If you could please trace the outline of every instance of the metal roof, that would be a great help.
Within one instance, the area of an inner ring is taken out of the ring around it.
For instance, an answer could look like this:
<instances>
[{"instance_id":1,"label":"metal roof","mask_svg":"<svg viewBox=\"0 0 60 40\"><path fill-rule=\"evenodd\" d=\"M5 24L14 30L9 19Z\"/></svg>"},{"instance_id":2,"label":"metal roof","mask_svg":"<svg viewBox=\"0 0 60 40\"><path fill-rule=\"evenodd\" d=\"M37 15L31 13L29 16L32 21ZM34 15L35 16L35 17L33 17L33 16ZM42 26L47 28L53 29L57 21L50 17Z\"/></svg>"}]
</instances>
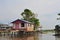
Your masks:
<instances>
[{"instance_id":1,"label":"metal roof","mask_svg":"<svg viewBox=\"0 0 60 40\"><path fill-rule=\"evenodd\" d=\"M24 20L18 19L10 23L13 23L17 21L21 21L25 23L31 23L31 22Z\"/></svg>"}]
</instances>

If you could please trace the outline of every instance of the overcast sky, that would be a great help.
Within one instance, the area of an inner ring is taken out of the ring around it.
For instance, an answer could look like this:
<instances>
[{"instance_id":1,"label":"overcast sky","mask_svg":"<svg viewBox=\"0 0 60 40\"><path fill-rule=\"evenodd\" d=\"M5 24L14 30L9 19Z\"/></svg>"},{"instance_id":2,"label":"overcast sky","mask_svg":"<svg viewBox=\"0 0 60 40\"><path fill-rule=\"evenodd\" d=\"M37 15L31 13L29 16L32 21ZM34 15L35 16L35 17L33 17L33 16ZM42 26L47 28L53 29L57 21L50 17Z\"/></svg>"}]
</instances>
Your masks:
<instances>
[{"instance_id":1,"label":"overcast sky","mask_svg":"<svg viewBox=\"0 0 60 40\"><path fill-rule=\"evenodd\" d=\"M24 11L24 9L28 8L29 9L36 14L38 14L38 16L37 16L40 21L40 23L43 29L54 29L54 26L57 24L59 24L58 21L59 23L59 19L57 22L56 18L59 17L57 14L60 13L60 0L0 0L0 23L8 23L9 25L10 22L19 18L22 18L20 14Z\"/></svg>"}]
</instances>

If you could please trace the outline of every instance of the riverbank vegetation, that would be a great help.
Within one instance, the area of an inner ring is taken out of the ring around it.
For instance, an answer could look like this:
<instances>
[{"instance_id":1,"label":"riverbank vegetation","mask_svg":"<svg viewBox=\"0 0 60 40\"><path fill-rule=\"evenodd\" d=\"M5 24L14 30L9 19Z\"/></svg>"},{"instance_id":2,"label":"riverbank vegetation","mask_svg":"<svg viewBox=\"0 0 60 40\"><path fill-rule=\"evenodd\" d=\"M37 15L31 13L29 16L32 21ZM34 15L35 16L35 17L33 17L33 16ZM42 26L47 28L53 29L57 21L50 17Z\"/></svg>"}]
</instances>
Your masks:
<instances>
[{"instance_id":1,"label":"riverbank vegetation","mask_svg":"<svg viewBox=\"0 0 60 40\"><path fill-rule=\"evenodd\" d=\"M44 34L49 33L55 33L54 29L50 30L42 30L43 35Z\"/></svg>"}]
</instances>

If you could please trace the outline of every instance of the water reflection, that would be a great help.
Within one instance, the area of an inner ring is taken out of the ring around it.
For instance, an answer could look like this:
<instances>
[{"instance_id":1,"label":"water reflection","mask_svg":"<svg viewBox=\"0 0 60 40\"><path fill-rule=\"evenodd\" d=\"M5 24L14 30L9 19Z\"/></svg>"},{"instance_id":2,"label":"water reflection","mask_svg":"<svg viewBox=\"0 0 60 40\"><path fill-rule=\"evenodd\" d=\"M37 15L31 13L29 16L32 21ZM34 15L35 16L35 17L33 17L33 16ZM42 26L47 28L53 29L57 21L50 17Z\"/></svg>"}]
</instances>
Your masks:
<instances>
[{"instance_id":1,"label":"water reflection","mask_svg":"<svg viewBox=\"0 0 60 40\"><path fill-rule=\"evenodd\" d=\"M54 34L42 34L42 40L55 40L55 36L52 35Z\"/></svg>"},{"instance_id":2,"label":"water reflection","mask_svg":"<svg viewBox=\"0 0 60 40\"><path fill-rule=\"evenodd\" d=\"M11 37L12 36L0 36L0 40L60 40L60 36L53 36L53 34L42 34L38 33L40 34L30 35L24 35L19 37L15 36Z\"/></svg>"},{"instance_id":3,"label":"water reflection","mask_svg":"<svg viewBox=\"0 0 60 40\"><path fill-rule=\"evenodd\" d=\"M20 37L16 37L12 36L14 37L8 36L0 36L0 40L41 40L39 38L41 37L39 35L41 34L36 34L34 35L25 35Z\"/></svg>"},{"instance_id":4,"label":"water reflection","mask_svg":"<svg viewBox=\"0 0 60 40\"><path fill-rule=\"evenodd\" d=\"M38 34L34 34L36 35L29 35L25 36L27 35L20 37L13 37L10 39L15 40L39 40Z\"/></svg>"},{"instance_id":5,"label":"water reflection","mask_svg":"<svg viewBox=\"0 0 60 40\"><path fill-rule=\"evenodd\" d=\"M60 40L60 36L55 36L55 40Z\"/></svg>"}]
</instances>

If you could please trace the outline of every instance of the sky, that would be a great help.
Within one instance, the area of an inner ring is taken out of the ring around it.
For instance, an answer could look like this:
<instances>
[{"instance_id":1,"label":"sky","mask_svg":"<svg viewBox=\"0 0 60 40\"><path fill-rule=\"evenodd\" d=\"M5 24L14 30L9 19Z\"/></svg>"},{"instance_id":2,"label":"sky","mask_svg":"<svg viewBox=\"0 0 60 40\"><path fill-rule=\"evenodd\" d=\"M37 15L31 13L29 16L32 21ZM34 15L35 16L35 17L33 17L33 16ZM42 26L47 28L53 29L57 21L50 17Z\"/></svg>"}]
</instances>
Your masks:
<instances>
[{"instance_id":1,"label":"sky","mask_svg":"<svg viewBox=\"0 0 60 40\"><path fill-rule=\"evenodd\" d=\"M13 21L20 18L21 20L22 16L20 15L24 10L25 9L30 9L33 13L38 14L36 16L39 20L40 22L41 27L42 25L42 29L54 29L55 25L59 24L60 22L60 20L58 20L56 19L60 17L56 14L60 13L60 0L0 0L0 23L7 23L8 24Z\"/></svg>"}]
</instances>

